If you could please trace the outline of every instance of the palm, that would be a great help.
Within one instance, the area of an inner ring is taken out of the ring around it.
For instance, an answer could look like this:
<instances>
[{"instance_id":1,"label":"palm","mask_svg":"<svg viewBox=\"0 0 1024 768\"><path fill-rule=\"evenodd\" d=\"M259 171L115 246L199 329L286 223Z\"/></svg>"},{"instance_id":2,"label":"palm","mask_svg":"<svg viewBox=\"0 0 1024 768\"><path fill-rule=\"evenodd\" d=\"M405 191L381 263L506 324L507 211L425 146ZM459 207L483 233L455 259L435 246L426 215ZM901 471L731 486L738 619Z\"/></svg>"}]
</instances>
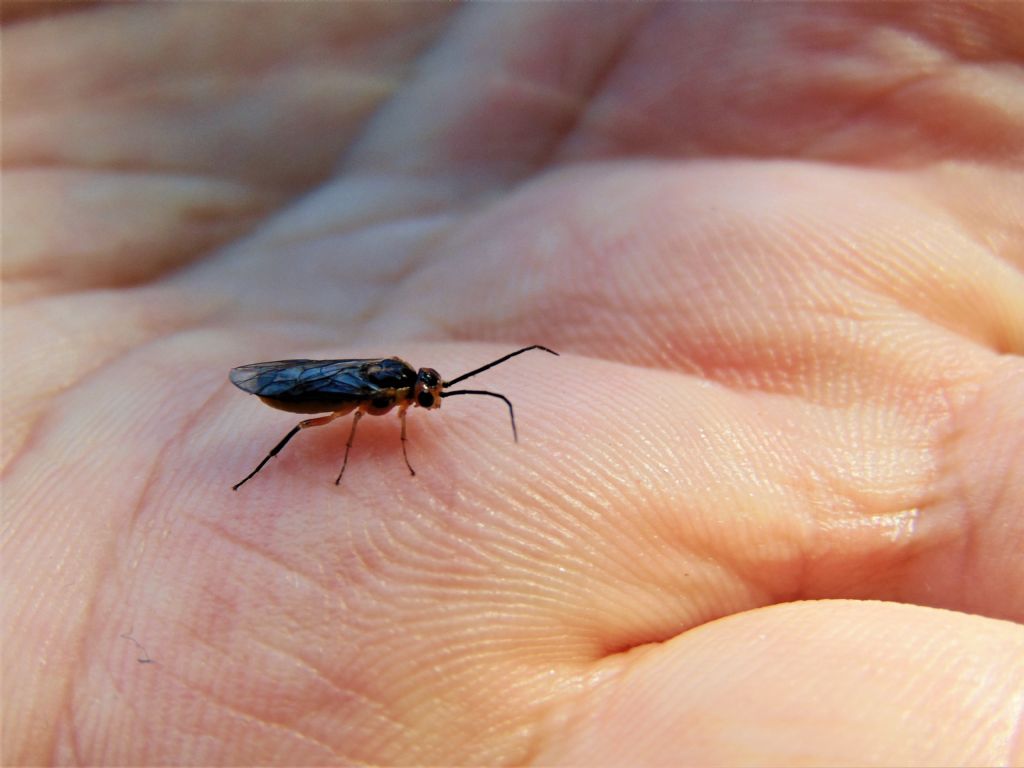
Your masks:
<instances>
[{"instance_id":1,"label":"palm","mask_svg":"<svg viewBox=\"0 0 1024 768\"><path fill-rule=\"evenodd\" d=\"M985 677L1022 684L1019 626L910 604L1020 621L1024 614L1020 424L1024 334L1016 168L1022 137L980 93L1006 93L1006 70L960 64L942 17L867 18L855 10L722 6L471 8L350 6L99 8L8 28L7 176L4 391L5 531L5 760L227 763L620 761L727 762L913 760L921 750L890 728L910 707L950 744L932 745L934 761L1012 761L1013 715L999 691L973 687ZM295 422L226 385L228 367L280 357L399 357L453 376L525 343L549 344L564 357L524 356L484 375L516 403L521 442L513 445L501 404L459 398L435 413L409 412L411 479L402 464L395 418L364 419L342 487L334 487L348 428L342 423L304 433L237 494L229 490ZM934 687L956 690L992 729L985 752L962 734L958 701L929 709ZM1012 56L1000 18L971 18L989 61ZM713 620L794 600L848 597L893 601L776 606L685 632ZM935 665L959 650L955 670ZM55 37L79 46L59 54Z\"/></svg>"}]
</instances>

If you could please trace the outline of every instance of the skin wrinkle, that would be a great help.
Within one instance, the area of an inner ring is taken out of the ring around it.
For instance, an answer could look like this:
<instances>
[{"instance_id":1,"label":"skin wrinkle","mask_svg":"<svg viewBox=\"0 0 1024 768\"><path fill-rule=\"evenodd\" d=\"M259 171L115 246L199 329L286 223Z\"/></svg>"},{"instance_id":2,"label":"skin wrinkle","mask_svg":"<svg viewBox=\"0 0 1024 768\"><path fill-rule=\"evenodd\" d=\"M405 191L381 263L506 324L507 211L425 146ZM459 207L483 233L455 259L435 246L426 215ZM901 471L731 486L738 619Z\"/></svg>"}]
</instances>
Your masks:
<instances>
[{"instance_id":1,"label":"skin wrinkle","mask_svg":"<svg viewBox=\"0 0 1024 768\"><path fill-rule=\"evenodd\" d=\"M370 327L377 319L389 319L395 310L396 304L392 294L403 288L410 278L417 273L419 263L431 255L425 248L414 247L406 262L399 267L399 276L394 280L385 275L371 275L360 281L368 284L369 289L355 300L340 305L333 316L323 317L323 310L316 298L300 307L289 306L281 310L323 329L324 334L332 340L332 346L337 347L339 326L345 328L344 340L363 338L379 339L384 338L396 338L394 333L377 331ZM434 323L428 318L420 316L417 320L415 333L408 334L409 338L423 342L429 337L438 338L433 329ZM347 270L343 264L327 262L328 279ZM325 282L323 274L310 276L311 281ZM293 346L309 346L300 339L296 339ZM380 227L382 233L386 233L389 225ZM399 220L391 224L404 223Z\"/></svg>"},{"instance_id":2,"label":"skin wrinkle","mask_svg":"<svg viewBox=\"0 0 1024 768\"><path fill-rule=\"evenodd\" d=\"M76 693L83 685L83 681L88 672L87 667L76 667L64 682L61 708L62 722L57 724L58 732L62 730L71 741L72 753L78 765L85 764L75 725L77 718L73 712ZM116 538L112 538L105 550L105 555L97 560L96 573L94 580L96 594L102 589L102 585L114 576L118 562L114 555L121 546L121 542ZM88 658L87 647L91 637L90 628L97 625L96 614L100 607L99 601L88 601L79 624L82 628L80 632L75 654L77 658ZM56 754L59 737L56 732L50 750L51 754ZM140 495L140 499L144 497L149 481L147 480ZM156 472L157 462L153 467Z\"/></svg>"},{"instance_id":3,"label":"skin wrinkle","mask_svg":"<svg viewBox=\"0 0 1024 768\"><path fill-rule=\"evenodd\" d=\"M147 83L136 84L131 81L117 82L117 92L101 89L96 93L80 93L75 95L100 112L118 111L116 108L156 102L186 102L193 91L219 87L237 98L245 99L255 93L259 93L268 85L276 85L276 81L301 81L317 71L331 71L346 87L346 96L351 85L357 84L368 92L386 95L395 93L401 81L393 77L385 77L353 69L340 69L319 63L314 65L303 63L285 71L278 70L267 76L252 72L245 72L245 80L251 82L253 88L251 92L233 90L225 87L237 82L239 73L228 71L211 74L198 72L182 74L172 79L162 78L157 86ZM55 105L33 100L33 106L44 112ZM155 173L178 173L166 167L146 167ZM102 171L107 166L90 162L83 167ZM20 121L26 113L30 119L35 116L22 106L17 116ZM241 179L217 176L219 180L231 183L242 183ZM25 163L24 159L18 163L36 167L36 163L29 157L30 163ZM42 165L49 165L54 162L41 157ZM54 103L65 107L65 101L62 97ZM73 168L79 168L79 164L69 164ZM103 83L104 89L110 85Z\"/></svg>"},{"instance_id":4,"label":"skin wrinkle","mask_svg":"<svg viewBox=\"0 0 1024 768\"><path fill-rule=\"evenodd\" d=\"M394 296L398 288L407 282L412 281L432 254L432 247L445 238L443 232L439 231L427 237L421 246L411 250L410 255L401 265L396 273L387 280L379 282L376 294L379 298L370 300L359 314L352 317L351 322L363 333L382 319L386 319L392 310ZM423 217L416 216L404 219L392 220L384 224L385 228L405 224L411 220L418 220ZM425 341L432 335L428 332L420 338Z\"/></svg>"},{"instance_id":5,"label":"skin wrinkle","mask_svg":"<svg viewBox=\"0 0 1024 768\"><path fill-rule=\"evenodd\" d=\"M954 540L958 542L957 568L964 569L970 561L970 553L975 549L976 527L972 523L969 513L970 505L963 496L965 503L949 505L944 503L949 497L950 491L939 486L946 486L945 480L949 475L948 463L944 460L949 452L948 448L950 441L957 443L966 430L960 425L958 415L964 411L963 405L957 405L956 400L963 398L953 398L952 388L942 387L939 395L945 400L948 417L935 428L935 474L921 505L923 517L929 508L948 507L961 511L958 524L949 526L951 533L955 531L955 536L946 537L946 541L937 541L936 545L946 544L947 551L950 547L949 541ZM956 483L955 488L966 488L965 483Z\"/></svg>"},{"instance_id":6,"label":"skin wrinkle","mask_svg":"<svg viewBox=\"0 0 1024 768\"><path fill-rule=\"evenodd\" d=\"M62 744L66 741L70 740L73 755L77 758L81 756L81 750L78 739L79 728L63 723L65 734L64 742L58 736L58 743ZM154 660L154 664L160 666L161 680L169 680L180 685L188 691L189 687L175 670L174 664L164 664ZM138 714L142 711L131 699L129 691L123 688L118 688L119 693L124 701L128 702L133 714ZM62 747L58 746L54 751L55 757L53 761L56 764L64 764L70 762L60 757L63 751ZM111 674L110 681L112 685L119 685L117 678ZM70 718L65 723L71 723L79 718ZM174 723L168 727L177 727ZM74 706L73 699L70 706Z\"/></svg>"},{"instance_id":7,"label":"skin wrinkle","mask_svg":"<svg viewBox=\"0 0 1024 768\"><path fill-rule=\"evenodd\" d=\"M847 109L842 120L837 120L833 131L825 135L809 139L799 151L794 152L793 156L808 159L828 159L835 156L835 148L843 146L851 134L855 134L862 129L861 122L869 129L878 121L887 119L886 112L900 101L900 94L913 90L917 86L936 82L941 76L933 71L918 73L910 73L863 97L860 103ZM915 167L925 168L935 161L933 157L919 156L915 162L905 158L898 162L887 156L877 158L877 167L888 169Z\"/></svg>"},{"instance_id":8,"label":"skin wrinkle","mask_svg":"<svg viewBox=\"0 0 1024 768\"><path fill-rule=\"evenodd\" d=\"M1019 755L1024 752L1024 696L1018 696L1019 706L1017 724L1010 736L1008 754L1012 756Z\"/></svg>"},{"instance_id":9,"label":"skin wrinkle","mask_svg":"<svg viewBox=\"0 0 1024 768\"><path fill-rule=\"evenodd\" d=\"M69 695L61 709L61 718L56 725L54 738L48 751L55 757L59 757L60 734L63 732L69 741L75 765L86 765L87 761L83 760L83 754L77 729L73 725L75 718L72 711L73 701ZM53 760L54 764L60 760Z\"/></svg>"},{"instance_id":10,"label":"skin wrinkle","mask_svg":"<svg viewBox=\"0 0 1024 768\"><path fill-rule=\"evenodd\" d=\"M485 528L487 536L485 547L497 547L506 542L521 542L540 549L557 546L560 554L565 552L564 543L569 537L569 531L556 522L552 526L557 528L558 536L536 530L535 521L520 521L520 515L513 514L487 520L485 526L482 522L479 528ZM473 526L468 526L461 520L446 524L442 520L426 520L425 523L435 526L434 532L440 546L445 546L451 552L445 552L444 557L451 556L460 561L460 573L467 570L467 561L473 564L472 575L483 576L493 573L493 564L481 554L480 544L474 544L471 548L455 546L449 541L464 539L468 541L475 531ZM482 494L476 504L481 511L493 508L493 501L502 495L496 492L489 497ZM488 489L482 488L481 494L488 493Z\"/></svg>"},{"instance_id":11,"label":"skin wrinkle","mask_svg":"<svg viewBox=\"0 0 1024 768\"><path fill-rule=\"evenodd\" d=\"M233 535L224 527L200 517L192 517L194 523L216 535L219 540L232 545L246 552L257 556L280 568L284 573L301 578L303 582L313 587L318 591L327 593L331 591L334 585L329 581L319 581L313 573L308 573L290 564L282 557L273 555L267 550L247 541L241 536Z\"/></svg>"},{"instance_id":12,"label":"skin wrinkle","mask_svg":"<svg viewBox=\"0 0 1024 768\"><path fill-rule=\"evenodd\" d=\"M960 173L960 192L966 187L970 202L961 201L952 191L933 201L934 207L949 218L953 226L963 230L972 230L985 252L993 254L1010 275L1019 274L1024 267L1024 248L1020 244L1020 234L1024 228L1024 218L1018 212L1011 197L1018 175L1014 170L994 171L973 168L969 175ZM925 179L933 188L940 185L943 190L955 171L962 171L963 166L950 163L937 169ZM996 176L993 183L981 185L979 177L983 174ZM1017 339L1024 339L1024 328L1017 335ZM1018 345L1024 351L1024 340ZM1004 353L1010 349L1000 349Z\"/></svg>"},{"instance_id":13,"label":"skin wrinkle","mask_svg":"<svg viewBox=\"0 0 1024 768\"><path fill-rule=\"evenodd\" d=\"M217 178L196 176L165 176L148 181L139 191L143 204L148 204L159 188L166 190L169 186L181 193L181 198L170 201L173 216L193 232L195 240L217 239L217 233L221 231L220 242L239 235L257 215L266 215L266 195L262 203L253 189L216 183ZM6 261L4 272L5 285L17 290L25 284L45 284L14 303L23 306L33 301L48 301L72 292L80 292L86 285L65 284L68 258L48 258L52 245L41 252L37 246ZM193 262L198 256L185 257L179 245L173 244L159 251L163 255L148 262L156 261L158 270L148 266L121 279L112 278L108 284L93 286L99 292L126 286L149 287ZM121 225L110 225L118 253L127 254L151 238L136 238L122 230ZM78 258L101 259L100 265L108 275L112 252L110 248L96 248L77 254ZM96 180L104 187L119 183L133 183L125 176L140 175L120 173ZM185 203L188 185L194 194L196 185L212 195L201 202ZM65 168L54 171L39 172L44 176L57 175L82 175ZM77 191L89 185L89 179L76 178L74 186ZM221 223L223 211L231 211L230 222ZM51 241L58 244L66 240L66 235L56 235ZM41 263L30 258L33 252L44 259ZM82 273L80 265L73 265L73 275ZM182 258L173 258L174 253L182 253ZM93 177L104 177L98 171ZM160 223L170 226L169 220ZM22 178L26 183L33 179Z\"/></svg>"},{"instance_id":14,"label":"skin wrinkle","mask_svg":"<svg viewBox=\"0 0 1024 768\"><path fill-rule=\"evenodd\" d=\"M952 511L959 514L958 536L957 567L966 570L972 562L978 562L985 550L980 540L978 528L982 521L973 519L969 511L977 506L972 504L970 489L973 483L963 475L963 462L952 458L959 446L970 434L967 425L968 415L978 410L989 390L988 382L984 381L975 386L970 394L963 393L955 398L950 394L951 389L943 389L949 409L948 427L938 432L936 464L939 468L933 486L936 497L946 515ZM999 509L998 504L986 504L986 510ZM959 497L959 503L949 503L951 498ZM949 481L950 477L956 478L951 487Z\"/></svg>"},{"instance_id":15,"label":"skin wrinkle","mask_svg":"<svg viewBox=\"0 0 1024 768\"><path fill-rule=\"evenodd\" d=\"M633 41L624 29L620 34L618 44L610 49L599 69L592 74L591 82L587 88L574 94L569 94L566 100L571 103L575 103L580 106L567 115L569 119L551 136L548 151L535 159L533 170L546 168L549 164L555 165L560 158L565 161L565 149L584 124L589 124L592 106L599 101L600 94L607 86L617 68L624 59ZM649 22L652 16L656 16L662 6L647 6L645 14L629 19L629 29L633 30Z\"/></svg>"},{"instance_id":16,"label":"skin wrinkle","mask_svg":"<svg viewBox=\"0 0 1024 768\"><path fill-rule=\"evenodd\" d=\"M366 692L357 690L352 687L345 687L334 681L331 675L304 656L290 652L258 636L254 636L251 640L257 644L277 653L286 658L298 663L304 668L314 674L316 679L324 682L344 700L349 701L354 698L365 709L369 709L379 721L395 726L401 727L403 724L390 715L386 706ZM328 709L337 704L332 700L324 699L323 709ZM301 717L308 718L311 712L305 712Z\"/></svg>"},{"instance_id":17,"label":"skin wrinkle","mask_svg":"<svg viewBox=\"0 0 1024 768\"><path fill-rule=\"evenodd\" d=\"M226 713L255 725L261 730L265 728L283 731L286 735L294 737L303 743L321 748L336 760L344 761L344 755L331 745L307 734L289 725L269 719L265 714L259 716L251 714L229 704L221 697L215 696L211 690L204 690L191 682L190 687L202 695L206 701L220 708L221 712Z\"/></svg>"},{"instance_id":18,"label":"skin wrinkle","mask_svg":"<svg viewBox=\"0 0 1024 768\"><path fill-rule=\"evenodd\" d=\"M913 242L911 260L892 258L870 270L859 261L844 260L838 263L822 260L822 269L826 269L838 279L849 282L862 291L871 291L876 300L866 306L876 311L878 305L877 290L884 286L884 295L899 309L931 325L939 325L965 341L992 348L990 328L1000 327L998 321L984 322L985 329L976 327L971 329L949 322L946 309L934 306L932 302L924 309L910 302L911 297L923 288L930 288L931 275L922 275L915 264L926 259ZM830 240L822 240L814 236L814 226L800 226L800 241L812 245L817 239L819 253L828 252ZM815 313L842 313L833 301L815 304ZM904 247L905 239L893 233L891 244L886 246L885 253L893 253ZM979 243L970 240L967 245L976 245L989 263L993 254ZM855 241L846 237L845 246L851 256L859 249ZM897 290L893 289L894 270L898 270L900 279L895 283ZM959 270L960 263L948 263L948 268ZM1014 273L1008 273L1007 279L1020 281ZM996 269L1002 272L996 259ZM880 236L873 233L872 240ZM886 269L884 275L879 268Z\"/></svg>"},{"instance_id":19,"label":"skin wrinkle","mask_svg":"<svg viewBox=\"0 0 1024 768\"><path fill-rule=\"evenodd\" d=\"M238 61L239 73L243 72L250 76L254 75L254 71L259 71L255 66L251 55L238 59L225 55L221 55L219 47L208 47L202 49L200 60L205 66L206 77L210 77L209 72L223 72L225 66ZM101 11L108 20L129 19L134 23L142 23L146 19L154 17L154 12L149 9L106 8ZM292 64L290 59L274 55L274 48L269 48L266 54L261 54L260 58L267 61L266 67L273 67L275 71L279 71L283 63L292 67L308 67L313 58L299 60L297 65ZM407 39L410 31L418 27L429 29L429 25L415 24L403 21L398 29L390 33L390 37L397 39ZM115 73L113 68L100 84L103 90L113 86L124 87L120 70ZM189 16L189 11L179 11L173 15L172 25L182 25ZM168 76L175 77L176 71L172 69L169 73L164 67L161 71L161 77L156 81L158 85L164 82ZM41 94L45 95L49 91L44 88L35 90L32 97L37 100ZM145 78L150 84L149 88L141 86L148 93L152 93L154 77ZM216 15L216 25L223 25L226 14ZM343 40L333 44L343 49L348 43ZM353 30L356 35L365 28L358 24ZM322 25L317 34L321 34L331 28ZM89 95L91 101L96 98L95 94L82 94ZM216 67L209 66L211 58ZM360 45L366 45L366 41L360 40ZM193 73L188 76L193 79L197 74ZM388 28L385 23L383 32L387 32ZM25 34L32 34L31 30L25 30ZM138 73L140 77L148 73ZM330 49L329 45L322 48ZM206 38L196 38L202 41ZM157 66L155 59L153 65Z\"/></svg>"},{"instance_id":20,"label":"skin wrinkle","mask_svg":"<svg viewBox=\"0 0 1024 768\"><path fill-rule=\"evenodd\" d=\"M485 71L487 90L482 92L482 100L501 101L505 90L511 88L521 96L523 89L518 88L518 83L526 83L525 92L532 94L543 93L559 94L556 87L542 87L530 67L529 50L512 52L501 48L499 54L507 68ZM427 66L422 68L425 73L411 83L406 90L414 93L427 87L435 80L439 61L449 55L447 49L452 48L460 50L479 23L486 15L473 7L466 7L456 18L427 59ZM529 158L519 164L515 176L521 179L529 169L536 169L545 157L553 154L564 137L579 123L575 120L555 127L552 135L549 118L545 123L544 131L549 149L540 153L531 149ZM600 88L608 73L613 70L621 49L617 49L610 55L606 55L598 71L589 73L590 89L578 87L572 91L562 90L568 97L554 100L556 104L587 104L588 90ZM497 176L497 184L489 184L483 194L490 195L497 189L506 190L515 186L504 174ZM443 174L448 177L459 172L460 164L456 162L443 167ZM373 159L374 151L355 153L357 166L367 163L367 154ZM639 16L635 12L628 21L634 27L642 22L650 13ZM627 36L620 23L615 30L615 37L624 41ZM385 157L376 155L377 171L390 167L383 165ZM576 109L565 114L566 118L582 115L582 111ZM474 123L481 119L481 114L477 112L471 117ZM568 78L577 73L569 72L562 75ZM383 117L388 117L386 110L382 109ZM572 58L573 50L565 54ZM467 151L465 143L459 149ZM405 167L415 173L417 169ZM469 56L473 51L463 51Z\"/></svg>"},{"instance_id":21,"label":"skin wrinkle","mask_svg":"<svg viewBox=\"0 0 1024 768\"><path fill-rule=\"evenodd\" d=\"M78 668L68 676L63 685L64 694L60 697L63 702L62 711L64 728L67 733L76 734L72 705L76 698L75 693L83 684L83 676L89 673L86 667ZM122 540L116 537L111 539L105 550L105 554L97 560L94 582L96 594L103 590L103 586L115 573L119 560L114 556L123 547ZM81 629L75 655L79 658L87 658L87 645L92 635L91 629L99 624L95 613L99 608L99 601L89 601L79 622ZM153 462L151 472L144 482L138 495L138 501L132 506L136 511L130 519L129 531L134 528L138 513L148 494L153 481L160 469L160 460ZM181 427L164 442L161 454L194 424L198 422L201 410L207 406L218 396L215 392L183 423ZM76 736L72 735L72 753L76 759L81 758L82 754ZM19 455L26 456L31 452L23 450ZM7 467L4 472L14 469Z\"/></svg>"},{"instance_id":22,"label":"skin wrinkle","mask_svg":"<svg viewBox=\"0 0 1024 768\"><path fill-rule=\"evenodd\" d=\"M599 529L588 526L591 534L597 534L599 539L604 537L602 531ZM634 642L640 644L645 644L652 641L649 639L642 639ZM506 559L513 556L515 553L503 552L503 554ZM676 550L682 542L677 541L672 545ZM628 561L620 561L619 566L625 566ZM524 556L524 563L529 564L528 556ZM695 620L688 625L691 626L700 622ZM581 519L583 521L589 519L589 516ZM621 644L616 644L616 648L621 648ZM626 550L621 550L624 555ZM659 636L657 639L665 639ZM537 496L538 500L543 497ZM706 616L704 620L708 620ZM551 506L549 505L541 505L544 506ZM605 508L608 508L606 504Z\"/></svg>"},{"instance_id":23,"label":"skin wrinkle","mask_svg":"<svg viewBox=\"0 0 1024 768\"><path fill-rule=\"evenodd\" d=\"M1016 63L1016 58L1022 53L1021 40L1011 37L1016 30L1011 26L1004 28L1001 24L994 27L986 27L975 23L978 17L991 12L996 6L977 5L966 9L972 13L977 12L977 16L954 12L943 16L947 9L933 5L923 17L932 23L918 24L922 17L895 17L890 23L902 34L916 40L924 40L931 48L944 51L947 58L962 62L985 63ZM1011 40L1003 40L998 32L1010 32ZM983 40L974 39L979 34L984 36ZM993 45L998 40L1004 45Z\"/></svg>"},{"instance_id":24,"label":"skin wrinkle","mask_svg":"<svg viewBox=\"0 0 1024 768\"><path fill-rule=\"evenodd\" d=\"M429 60L440 49L444 48L447 40L451 36L453 28L458 26L460 20L468 11L466 6L455 6L442 22L438 23L438 29L429 43L420 49L417 61ZM339 166L339 175L344 172L349 164L349 159L354 149L358 150L364 138L373 127L380 113L385 112L395 95L402 93L404 89L396 88L391 91L390 97L382 101L363 123L361 130L355 131L349 146L342 156Z\"/></svg>"},{"instance_id":25,"label":"skin wrinkle","mask_svg":"<svg viewBox=\"0 0 1024 768\"><path fill-rule=\"evenodd\" d=\"M184 690L193 692L203 697L207 701L220 705L228 711L260 723L264 716L260 715L250 715L239 709L226 704L222 697L215 696L212 688L198 686L192 677L186 678L179 673L173 670L174 665L167 665L163 674L169 679L179 684ZM181 625L181 629L186 637L210 650L230 658L233 653L210 641L204 634L196 632L186 625ZM337 750L330 745L305 734L282 721L266 720L269 726L283 729L315 744L324 746L337 756ZM341 687L331 681L329 677L323 676L335 690L344 691L346 700L355 697L361 702L376 704L375 700L367 694L350 687ZM374 706L373 711L378 713L378 707ZM258 638L248 638L247 643ZM212 716L205 713L204 717L208 718ZM276 650L276 646L268 646Z\"/></svg>"},{"instance_id":26,"label":"skin wrinkle","mask_svg":"<svg viewBox=\"0 0 1024 768\"><path fill-rule=\"evenodd\" d=\"M51 404L46 410L42 410L28 425L20 430L24 436L11 435L8 430L4 430L4 442L17 441L16 449L12 450L6 445L5 456L9 453L11 457L0 470L0 481L12 473L20 458L32 454L32 448L37 444L37 435L45 426L45 421L54 409L53 404L58 403L66 393L72 392L91 380L99 379L109 369L123 363L124 359L168 342L162 319L143 328L143 334L112 350L104 357L96 349L85 359L93 365L86 365L76 378L62 378L60 386L38 392L39 400L45 399ZM171 341L179 342L188 332L202 329L206 320L205 316L197 316L176 329ZM109 293L108 289L88 291L83 297L101 298L102 294ZM145 306L152 310L153 302L146 302ZM132 323L133 328L139 328L140 323ZM94 344L99 349L102 344Z\"/></svg>"},{"instance_id":27,"label":"skin wrinkle","mask_svg":"<svg viewBox=\"0 0 1024 768\"><path fill-rule=\"evenodd\" d=\"M303 204L281 212L261 229L256 236L246 240L252 248L267 252L286 250L293 246L333 239L341 240L353 233L363 234L377 231L385 234L391 226L403 227L410 223L449 220L459 222L482 205L472 200L465 202L452 198L452 192L426 178L418 178L412 175L394 176L353 172L334 179L303 198ZM360 201L378 199L397 190L409 196L402 196L401 203L385 210L373 205L357 206ZM309 209L318 216L322 210L329 210L330 219L309 221ZM394 280L400 279L404 273L401 264ZM334 201L340 199L343 210L335 211L339 207Z\"/></svg>"}]
</instances>

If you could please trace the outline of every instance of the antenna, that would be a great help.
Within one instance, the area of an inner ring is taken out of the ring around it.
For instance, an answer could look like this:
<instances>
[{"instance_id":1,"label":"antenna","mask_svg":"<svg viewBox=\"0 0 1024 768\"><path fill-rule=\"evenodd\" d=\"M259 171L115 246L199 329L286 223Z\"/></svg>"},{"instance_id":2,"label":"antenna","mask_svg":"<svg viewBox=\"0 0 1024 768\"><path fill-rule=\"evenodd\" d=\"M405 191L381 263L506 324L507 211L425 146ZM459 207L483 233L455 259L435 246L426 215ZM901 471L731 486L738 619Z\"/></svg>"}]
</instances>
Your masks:
<instances>
[{"instance_id":1,"label":"antenna","mask_svg":"<svg viewBox=\"0 0 1024 768\"><path fill-rule=\"evenodd\" d=\"M442 388L446 389L454 384L483 372L527 351L538 349L549 353L558 356L557 352L541 345L531 345L508 354L481 367L459 376L451 380L443 382ZM479 395L495 397L505 402L509 409L514 440L518 442L517 432L512 404L507 397L499 393L483 390L460 390L456 391L442 391L439 396L443 398L458 395Z\"/></svg>"},{"instance_id":2,"label":"antenna","mask_svg":"<svg viewBox=\"0 0 1024 768\"><path fill-rule=\"evenodd\" d=\"M471 395L485 395L495 397L504 401L507 405L509 409L514 441L518 442L517 432L514 417L513 406L506 396L498 393L482 390L459 390L451 392L441 392L440 396L443 398L449 396L470 394Z\"/></svg>"},{"instance_id":3,"label":"antenna","mask_svg":"<svg viewBox=\"0 0 1024 768\"><path fill-rule=\"evenodd\" d=\"M527 351L539 349L554 355L558 356L558 353L541 345L531 345L508 354L481 367L459 376L451 380L443 382L443 388L447 388L461 381L483 372Z\"/></svg>"}]
</instances>

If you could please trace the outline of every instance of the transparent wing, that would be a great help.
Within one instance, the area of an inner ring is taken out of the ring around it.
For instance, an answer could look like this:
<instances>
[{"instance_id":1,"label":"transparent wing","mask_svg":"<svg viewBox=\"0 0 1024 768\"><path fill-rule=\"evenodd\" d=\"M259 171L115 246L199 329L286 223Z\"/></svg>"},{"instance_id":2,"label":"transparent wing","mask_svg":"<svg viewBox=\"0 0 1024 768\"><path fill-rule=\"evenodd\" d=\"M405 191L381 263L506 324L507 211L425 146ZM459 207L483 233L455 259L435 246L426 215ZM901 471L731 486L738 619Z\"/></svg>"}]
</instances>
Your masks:
<instances>
[{"instance_id":1,"label":"transparent wing","mask_svg":"<svg viewBox=\"0 0 1024 768\"><path fill-rule=\"evenodd\" d=\"M313 394L327 397L360 399L371 397L381 390L414 385L416 377L415 371L406 363L396 358L383 359L286 360L249 364L232 369L229 376L232 383L242 390L259 396L283 400L297 399Z\"/></svg>"}]
</instances>

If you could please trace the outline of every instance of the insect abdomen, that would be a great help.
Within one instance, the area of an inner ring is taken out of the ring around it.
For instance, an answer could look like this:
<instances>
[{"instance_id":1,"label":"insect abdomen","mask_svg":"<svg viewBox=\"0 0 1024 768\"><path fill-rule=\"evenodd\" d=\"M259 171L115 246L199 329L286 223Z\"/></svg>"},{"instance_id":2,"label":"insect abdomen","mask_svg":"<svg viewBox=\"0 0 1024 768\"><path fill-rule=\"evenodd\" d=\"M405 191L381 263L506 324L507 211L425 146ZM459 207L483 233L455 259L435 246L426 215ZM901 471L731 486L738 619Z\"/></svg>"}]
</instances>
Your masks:
<instances>
[{"instance_id":1,"label":"insect abdomen","mask_svg":"<svg viewBox=\"0 0 1024 768\"><path fill-rule=\"evenodd\" d=\"M338 413L343 415L348 413L360 404L357 400L346 399L306 397L291 399L260 396L260 400L267 405L276 409L292 413L307 414L314 414L332 412Z\"/></svg>"}]
</instances>

